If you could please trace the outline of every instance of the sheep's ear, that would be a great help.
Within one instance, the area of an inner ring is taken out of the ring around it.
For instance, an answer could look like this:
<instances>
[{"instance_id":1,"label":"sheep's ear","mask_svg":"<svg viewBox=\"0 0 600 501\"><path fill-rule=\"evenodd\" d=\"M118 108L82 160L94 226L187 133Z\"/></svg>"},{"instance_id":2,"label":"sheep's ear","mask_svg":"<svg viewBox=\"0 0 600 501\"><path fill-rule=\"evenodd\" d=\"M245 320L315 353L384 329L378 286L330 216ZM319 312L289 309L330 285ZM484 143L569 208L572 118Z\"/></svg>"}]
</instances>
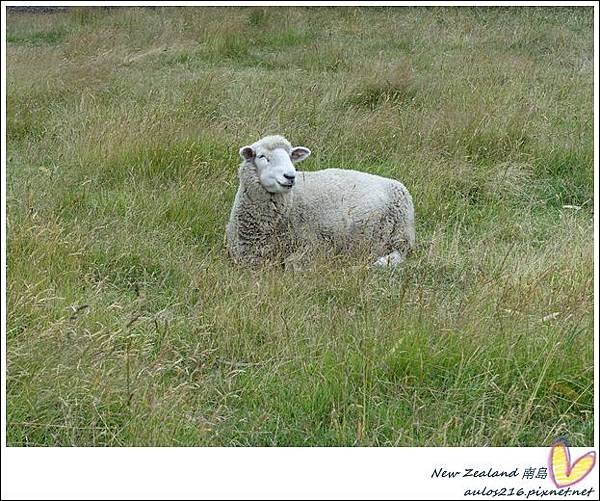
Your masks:
<instances>
[{"instance_id":1,"label":"sheep's ear","mask_svg":"<svg viewBox=\"0 0 600 501\"><path fill-rule=\"evenodd\" d=\"M307 158L311 153L311 152L308 148L304 147L295 147L291 150L290 157L293 163L299 162Z\"/></svg>"},{"instance_id":2,"label":"sheep's ear","mask_svg":"<svg viewBox=\"0 0 600 501\"><path fill-rule=\"evenodd\" d=\"M251 146L245 146L241 148L240 147L239 153L242 159L245 160L250 160L254 158L255 156L255 152Z\"/></svg>"}]
</instances>

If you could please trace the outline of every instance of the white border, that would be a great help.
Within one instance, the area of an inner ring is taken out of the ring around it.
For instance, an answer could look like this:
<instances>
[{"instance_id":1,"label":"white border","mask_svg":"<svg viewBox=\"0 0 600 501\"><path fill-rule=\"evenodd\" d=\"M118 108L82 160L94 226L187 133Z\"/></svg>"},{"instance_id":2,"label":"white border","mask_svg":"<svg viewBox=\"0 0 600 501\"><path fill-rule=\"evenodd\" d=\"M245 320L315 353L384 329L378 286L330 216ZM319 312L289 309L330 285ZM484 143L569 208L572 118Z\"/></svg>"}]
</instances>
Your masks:
<instances>
[{"instance_id":1,"label":"white border","mask_svg":"<svg viewBox=\"0 0 600 501\"><path fill-rule=\"evenodd\" d=\"M551 488L549 482L514 479L510 483L503 479L429 479L434 467L461 470L468 467L505 469L543 466L549 453L547 448L206 448L118 448L104 449L82 448L6 448L6 290L6 146L5 142L6 118L2 112L2 208L1 276L3 287L1 302L2 338L2 499L231 499L449 499L462 497L464 488L497 487L504 485ZM594 205L594 247L596 259L599 254L598 201L598 24L599 8L597 2L540 2L447 2L406 2L357 1L323 2L291 1L284 4L291 6L333 5L337 6L390 5L437 6L534 6L594 6L594 152L595 156ZM599 297L594 295L595 338L594 399L595 418L594 447L598 451L598 347ZM28 4L38 6L117 5L126 6L150 5L150 2L125 2L41 1ZM271 1L251 1L209 2L170 2L166 5L179 6L188 5L275 6L283 3ZM6 75L6 6L24 6L28 3L11 1L2 3L2 74ZM595 487L596 491L588 500L598 497L598 478L590 476L573 488ZM599 261L594 259L594 289L599 284ZM570 450L574 458L588 450L582 447ZM6 80L2 78L2 104L6 103Z\"/></svg>"},{"instance_id":2,"label":"white border","mask_svg":"<svg viewBox=\"0 0 600 501\"><path fill-rule=\"evenodd\" d=\"M599 382L599 359L598 346L600 319L599 315L600 309L600 302L598 290L600 274L599 252L599 202L598 198L599 194L599 147L598 143L599 137L599 84L598 80L599 74L599 57L598 50L600 6L596 3L594 7L594 283L593 287L594 295L594 420L595 424L594 433L594 447L598 451L599 441Z\"/></svg>"},{"instance_id":3,"label":"white border","mask_svg":"<svg viewBox=\"0 0 600 501\"><path fill-rule=\"evenodd\" d=\"M1 406L2 411L1 416L1 431L0 433L3 452L6 444L6 330L7 320L6 313L7 309L6 304L6 191L6 114L4 110L6 101L6 41L5 37L6 29L6 9L2 4L1 27L2 38L1 43L2 66L1 89L1 95L3 111L1 114L1 129L2 133L1 146L1 185L0 189L1 197L0 209L1 219L0 224L1 228L0 257L1 255L0 282L2 289L0 312L2 336L1 353L1 375L0 377L2 385ZM2 471L2 477L4 477L4 471Z\"/></svg>"},{"instance_id":4,"label":"white border","mask_svg":"<svg viewBox=\"0 0 600 501\"><path fill-rule=\"evenodd\" d=\"M110 0L104 1L98 1L92 0L88 1L66 0L61 2L53 1L34 1L29 2L25 1L5 1L1 3L6 6L135 6L305 6L309 7L316 6L334 6L338 7L349 6L454 6L575 6L597 6L598 2L586 0L578 1L546 1L542 0L492 1L488 0L474 1L446 1L432 0L414 1L392 0L388 1L374 0L332 0L328 1L310 0L286 0L282 1L272 0L235 0L195 1L191 0L155 1L150 0L146 1L125 0L121 1Z\"/></svg>"},{"instance_id":5,"label":"white border","mask_svg":"<svg viewBox=\"0 0 600 501\"><path fill-rule=\"evenodd\" d=\"M10 461L3 460L12 498L22 499L293 499L458 499L463 497L465 489L508 488L529 490L554 488L549 480L523 479L522 472L529 467L537 468L546 466L548 448L530 448L238 448L234 450L227 448L155 448L137 449L43 448L34 450L22 448L10 449ZM520 478L430 478L436 468L465 472L468 467L487 472L488 468L511 470L518 468ZM590 475L572 488L581 489L594 488L597 500L598 479ZM574 458L588 451L584 448L573 448L571 453ZM547 496L553 499L565 497Z\"/></svg>"}]
</instances>

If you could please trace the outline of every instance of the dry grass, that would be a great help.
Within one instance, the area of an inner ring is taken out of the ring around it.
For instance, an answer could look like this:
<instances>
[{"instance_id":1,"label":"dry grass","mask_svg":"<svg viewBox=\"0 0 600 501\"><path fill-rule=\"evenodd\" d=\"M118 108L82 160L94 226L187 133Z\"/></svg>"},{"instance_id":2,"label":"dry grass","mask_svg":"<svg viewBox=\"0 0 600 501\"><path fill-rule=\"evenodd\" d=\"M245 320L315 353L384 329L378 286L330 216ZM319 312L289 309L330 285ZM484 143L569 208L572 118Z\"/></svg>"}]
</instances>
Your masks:
<instances>
[{"instance_id":1,"label":"dry grass","mask_svg":"<svg viewBox=\"0 0 600 501\"><path fill-rule=\"evenodd\" d=\"M8 21L8 227L7 442L16 445L542 445L562 434L574 445L590 445L593 437L593 306L592 201L593 197L592 8L79 8L57 14L10 14ZM281 133L314 151L302 168L349 167L399 178L410 188L416 204L419 248L406 266L391 273L374 273L361 261L320 262L300 275L269 268L256 271L235 268L227 258L222 235L237 184L238 148L269 132Z\"/></svg>"}]
</instances>

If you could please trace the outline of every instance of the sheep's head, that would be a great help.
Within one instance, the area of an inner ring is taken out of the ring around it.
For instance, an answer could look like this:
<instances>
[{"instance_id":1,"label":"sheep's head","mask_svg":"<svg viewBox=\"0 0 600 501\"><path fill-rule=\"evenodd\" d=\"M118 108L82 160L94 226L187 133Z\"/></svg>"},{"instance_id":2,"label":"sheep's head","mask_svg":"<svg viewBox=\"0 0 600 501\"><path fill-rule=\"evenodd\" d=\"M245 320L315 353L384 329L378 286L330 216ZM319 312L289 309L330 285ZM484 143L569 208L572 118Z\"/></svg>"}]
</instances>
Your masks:
<instances>
[{"instance_id":1,"label":"sheep's head","mask_svg":"<svg viewBox=\"0 0 600 501\"><path fill-rule=\"evenodd\" d=\"M303 160L311 154L310 149L303 147L293 147L283 136L267 136L251 145L242 147L239 151L241 158L256 169L258 179L263 188L270 193L284 193L290 191L294 185L296 176L296 170L294 164Z\"/></svg>"}]
</instances>

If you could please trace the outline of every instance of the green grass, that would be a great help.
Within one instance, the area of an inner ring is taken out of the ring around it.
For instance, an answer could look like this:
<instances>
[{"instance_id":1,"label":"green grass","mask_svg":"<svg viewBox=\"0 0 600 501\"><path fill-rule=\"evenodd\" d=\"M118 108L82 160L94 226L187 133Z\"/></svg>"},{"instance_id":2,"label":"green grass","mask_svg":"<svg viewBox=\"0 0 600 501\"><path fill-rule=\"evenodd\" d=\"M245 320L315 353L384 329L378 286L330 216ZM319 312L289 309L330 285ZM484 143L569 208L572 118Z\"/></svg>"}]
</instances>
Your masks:
<instances>
[{"instance_id":1,"label":"green grass","mask_svg":"<svg viewBox=\"0 0 600 501\"><path fill-rule=\"evenodd\" d=\"M78 8L54 14L11 13L7 20L7 210L8 214L7 437L8 445L252 445L544 446L565 435L573 446L593 444L593 10L587 8ZM238 148L268 133L281 133L314 152L302 169L314 170L331 166L354 168L401 179L411 191L416 205L418 249L401 269L375 273L362 259L321 260L299 274L272 267L252 271L234 266L228 258L222 235L237 186Z\"/></svg>"}]
</instances>

